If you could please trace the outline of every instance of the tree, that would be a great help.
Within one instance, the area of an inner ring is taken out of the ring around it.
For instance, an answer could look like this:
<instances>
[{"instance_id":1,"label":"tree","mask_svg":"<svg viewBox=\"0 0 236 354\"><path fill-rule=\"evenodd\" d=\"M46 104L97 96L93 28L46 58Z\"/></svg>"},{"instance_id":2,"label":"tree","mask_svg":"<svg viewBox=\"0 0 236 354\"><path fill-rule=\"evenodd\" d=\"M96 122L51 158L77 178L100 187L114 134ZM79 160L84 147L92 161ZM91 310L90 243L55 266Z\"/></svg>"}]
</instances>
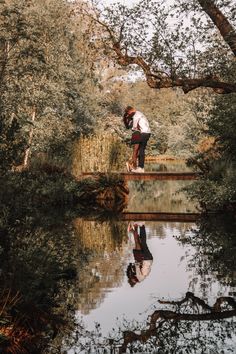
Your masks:
<instances>
[{"instance_id":1,"label":"tree","mask_svg":"<svg viewBox=\"0 0 236 354\"><path fill-rule=\"evenodd\" d=\"M194 277L191 282L189 289L194 292L198 291L197 288L198 279L201 278L201 282L200 286L205 297L210 296L211 289L214 283L219 280L223 287L235 287L236 281L234 274L236 263L234 255L236 245L234 233L235 227L235 219L233 215L221 214L216 215L209 215L201 218L197 223L198 227L193 233L191 237L183 234L177 237L177 239L181 244L190 245L195 248L196 254L188 256L188 269L194 270ZM209 274L214 274L210 279Z\"/></svg>"},{"instance_id":2,"label":"tree","mask_svg":"<svg viewBox=\"0 0 236 354\"><path fill-rule=\"evenodd\" d=\"M203 179L195 182L189 190L190 195L199 201L203 208L217 210L235 210L236 204L236 162L235 155L236 151L235 147L236 129L236 94L222 96L216 96L212 103L211 109L208 110L208 120L206 130L208 145L206 143L206 148L194 153L189 160L189 164L201 169L203 173Z\"/></svg>"},{"instance_id":3,"label":"tree","mask_svg":"<svg viewBox=\"0 0 236 354\"><path fill-rule=\"evenodd\" d=\"M175 310L163 309L158 309L151 313L147 329L138 332L130 330L123 331L123 342L118 353L125 353L129 345L135 342L140 342L138 348L142 349L144 343L148 343L150 349L163 348L167 351L185 352L192 352L192 348L196 353L200 348L207 352L209 347L213 347L216 352L219 350L217 342L214 338L214 321L230 318L236 315L236 305L235 300L231 297L221 297L217 298L213 306L209 306L205 301L197 297L192 292L187 292L184 298L179 301L167 301L159 300L159 303L175 306ZM224 328L228 330L220 330L220 336L223 343L227 342L228 333L232 329L229 323L225 322ZM199 334L187 338L191 331ZM211 336L207 335L203 337L202 332L211 332ZM227 306L227 310L225 312L223 304ZM200 322L210 321L203 325ZM194 326L194 322L199 324Z\"/></svg>"},{"instance_id":4,"label":"tree","mask_svg":"<svg viewBox=\"0 0 236 354\"><path fill-rule=\"evenodd\" d=\"M67 143L77 134L90 130L99 110L97 103L99 99L94 99L97 88L95 71L93 69L95 55L86 26L80 28L81 19L74 16L72 5L64 1L46 0L39 2L33 0L19 2L14 0L10 0L0 4L0 45L2 56L0 63L0 94L1 116L0 134L2 139L2 163L6 169L15 164L23 163L26 167L29 162L29 157L32 152L46 152L51 151L55 154L59 149L63 149Z\"/></svg>"},{"instance_id":5,"label":"tree","mask_svg":"<svg viewBox=\"0 0 236 354\"><path fill-rule=\"evenodd\" d=\"M107 34L103 36L104 45L114 53L114 57L120 65L125 66L135 65L136 67L141 68L149 86L156 89L172 87L181 87L185 93L200 87L212 88L216 93L229 93L236 92L236 82L230 77L225 76L235 69L236 43L236 31L234 27L235 19L235 9L233 0L225 1L206 0L188 1L175 1L172 6L165 2L144 0L131 8L120 4L116 4L99 12L96 7L93 16L94 20L102 26ZM87 16L92 16L90 11Z\"/></svg>"}]
</instances>

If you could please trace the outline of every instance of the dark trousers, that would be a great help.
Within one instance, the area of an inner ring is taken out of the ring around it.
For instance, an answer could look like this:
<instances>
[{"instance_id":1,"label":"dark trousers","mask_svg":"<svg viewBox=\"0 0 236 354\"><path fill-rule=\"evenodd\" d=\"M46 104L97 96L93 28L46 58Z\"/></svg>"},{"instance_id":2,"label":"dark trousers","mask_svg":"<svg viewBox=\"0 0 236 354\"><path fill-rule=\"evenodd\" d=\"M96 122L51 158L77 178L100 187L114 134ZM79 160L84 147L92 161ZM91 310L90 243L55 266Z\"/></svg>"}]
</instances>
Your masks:
<instances>
[{"instance_id":1,"label":"dark trousers","mask_svg":"<svg viewBox=\"0 0 236 354\"><path fill-rule=\"evenodd\" d=\"M149 133L141 133L141 137L142 141L139 144L139 154L138 158L139 162L139 167L144 168L145 156L145 151L147 144L147 143L149 139L151 134Z\"/></svg>"},{"instance_id":2,"label":"dark trousers","mask_svg":"<svg viewBox=\"0 0 236 354\"><path fill-rule=\"evenodd\" d=\"M141 226L140 229L139 239L140 241L141 246L141 250L138 250L134 249L133 252L134 257L137 262L141 262L143 260L153 260L153 257L147 245L146 240L146 231L145 226Z\"/></svg>"}]
</instances>

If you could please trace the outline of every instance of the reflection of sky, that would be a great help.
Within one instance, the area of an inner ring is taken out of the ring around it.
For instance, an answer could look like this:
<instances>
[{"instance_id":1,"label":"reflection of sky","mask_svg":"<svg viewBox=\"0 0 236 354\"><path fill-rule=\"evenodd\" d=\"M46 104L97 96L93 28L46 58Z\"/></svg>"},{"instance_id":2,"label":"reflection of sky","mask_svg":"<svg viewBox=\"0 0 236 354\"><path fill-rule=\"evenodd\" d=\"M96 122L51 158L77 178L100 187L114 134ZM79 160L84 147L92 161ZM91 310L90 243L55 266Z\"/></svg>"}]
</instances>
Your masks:
<instances>
[{"instance_id":1,"label":"reflection of sky","mask_svg":"<svg viewBox=\"0 0 236 354\"><path fill-rule=\"evenodd\" d=\"M153 311L155 303L158 307L157 299L175 300L183 298L186 292L193 289L189 289L189 285L192 281L194 277L194 270L187 270L187 263L186 254L190 255L194 255L194 250L188 246L180 245L173 236L177 236L184 232L193 232L188 230L186 224L178 223L173 224L169 223L146 223L147 239L147 243L154 259L151 272L147 278L142 282L131 288L127 281L126 273L126 268L129 262L133 262L133 257L132 253L133 243L131 238L126 247L129 248L129 258L123 270L124 276L122 285L118 288L104 289L106 295L104 300L100 307L91 311L88 315L83 317L85 324L89 329L93 329L94 322L100 323L104 334L108 333L112 327L116 327L118 317L122 323L122 317L131 320L144 320ZM218 282L214 280L211 286L211 294L212 302L219 294L224 295L227 293L227 289L221 288ZM195 295L202 296L202 290L199 284L200 278L195 285ZM188 224L188 229L195 226ZM212 274L207 274L210 279Z\"/></svg>"}]
</instances>

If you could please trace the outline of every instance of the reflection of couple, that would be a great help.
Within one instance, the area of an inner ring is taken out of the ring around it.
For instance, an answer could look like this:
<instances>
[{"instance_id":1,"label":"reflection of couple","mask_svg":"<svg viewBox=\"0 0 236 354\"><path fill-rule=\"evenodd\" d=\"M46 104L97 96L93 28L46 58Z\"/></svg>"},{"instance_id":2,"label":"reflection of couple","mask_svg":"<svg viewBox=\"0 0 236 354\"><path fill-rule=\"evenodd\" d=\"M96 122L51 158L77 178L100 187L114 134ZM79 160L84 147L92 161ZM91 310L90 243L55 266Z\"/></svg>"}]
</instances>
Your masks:
<instances>
[{"instance_id":1,"label":"reflection of couple","mask_svg":"<svg viewBox=\"0 0 236 354\"><path fill-rule=\"evenodd\" d=\"M147 245L146 240L146 232L144 223L140 223L130 223L128 227L128 233L132 233L133 235L135 245L134 246L133 252L135 263L130 263L127 268L127 273L128 281L131 287L132 287L137 283L142 281L149 275L153 261L153 257Z\"/></svg>"}]
</instances>

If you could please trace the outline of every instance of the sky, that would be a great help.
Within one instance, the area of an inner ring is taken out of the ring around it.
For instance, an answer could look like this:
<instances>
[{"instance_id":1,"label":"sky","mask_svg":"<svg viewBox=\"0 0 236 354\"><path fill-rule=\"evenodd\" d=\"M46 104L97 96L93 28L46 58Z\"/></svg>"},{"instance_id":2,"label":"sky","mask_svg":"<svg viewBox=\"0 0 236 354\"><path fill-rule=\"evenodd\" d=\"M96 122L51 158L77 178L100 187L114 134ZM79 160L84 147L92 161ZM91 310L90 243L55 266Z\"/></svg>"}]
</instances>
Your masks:
<instances>
[{"instance_id":1,"label":"sky","mask_svg":"<svg viewBox=\"0 0 236 354\"><path fill-rule=\"evenodd\" d=\"M99 3L103 5L109 5L115 3L120 3L124 5L128 5L132 6L132 5L137 3L141 0L99 0ZM173 0L166 0L166 3L169 5L175 1Z\"/></svg>"},{"instance_id":2,"label":"sky","mask_svg":"<svg viewBox=\"0 0 236 354\"><path fill-rule=\"evenodd\" d=\"M120 3L124 5L131 5L135 3L139 2L139 0L101 0L98 2L104 5L107 5L115 3Z\"/></svg>"}]
</instances>

